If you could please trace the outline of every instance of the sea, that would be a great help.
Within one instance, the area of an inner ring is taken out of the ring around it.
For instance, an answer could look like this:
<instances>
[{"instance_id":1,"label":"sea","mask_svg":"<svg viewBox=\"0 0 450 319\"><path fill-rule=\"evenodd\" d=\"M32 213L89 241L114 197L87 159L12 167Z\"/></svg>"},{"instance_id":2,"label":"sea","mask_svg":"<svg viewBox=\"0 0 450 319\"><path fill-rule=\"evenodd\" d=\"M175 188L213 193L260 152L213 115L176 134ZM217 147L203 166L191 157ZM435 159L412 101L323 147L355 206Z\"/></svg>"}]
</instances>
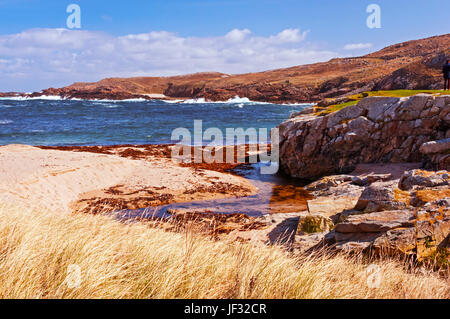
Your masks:
<instances>
[{"instance_id":1,"label":"sea","mask_svg":"<svg viewBox=\"0 0 450 319\"><path fill-rule=\"evenodd\" d=\"M228 128L239 128L272 129L288 118L294 112L298 112L312 104L296 104L288 105L254 102L246 98L237 97L224 102L208 102L202 99L196 100L173 101L155 100L124 100L120 101L106 100L69 100L56 97L46 97L42 98L0 98L0 145L17 144L56 146L73 145L106 145L129 144L162 144L179 142L172 139L172 131L177 128L186 128L193 134L194 120L202 120L202 130L210 128L218 128L224 132Z\"/></svg>"}]
</instances>

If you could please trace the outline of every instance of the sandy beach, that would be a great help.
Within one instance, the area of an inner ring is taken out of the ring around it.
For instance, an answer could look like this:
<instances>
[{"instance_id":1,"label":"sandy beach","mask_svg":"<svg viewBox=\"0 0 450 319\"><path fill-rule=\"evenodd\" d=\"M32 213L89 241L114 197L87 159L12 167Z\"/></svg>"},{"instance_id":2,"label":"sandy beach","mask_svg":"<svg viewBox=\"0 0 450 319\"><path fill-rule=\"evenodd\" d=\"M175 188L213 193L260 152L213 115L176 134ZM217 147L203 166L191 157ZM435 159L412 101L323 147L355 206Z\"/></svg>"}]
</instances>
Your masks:
<instances>
[{"instance_id":1,"label":"sandy beach","mask_svg":"<svg viewBox=\"0 0 450 319\"><path fill-rule=\"evenodd\" d=\"M0 147L0 203L35 209L44 209L59 213L68 213L76 211L93 212L102 212L103 210L140 208L176 202L250 195L256 193L257 189L246 179L230 174L209 170L181 166L155 151L159 146L149 147L145 157L135 155L144 153L128 147L110 148L103 153L96 148L97 152L85 151L46 149L24 145L8 145Z\"/></svg>"}]
</instances>

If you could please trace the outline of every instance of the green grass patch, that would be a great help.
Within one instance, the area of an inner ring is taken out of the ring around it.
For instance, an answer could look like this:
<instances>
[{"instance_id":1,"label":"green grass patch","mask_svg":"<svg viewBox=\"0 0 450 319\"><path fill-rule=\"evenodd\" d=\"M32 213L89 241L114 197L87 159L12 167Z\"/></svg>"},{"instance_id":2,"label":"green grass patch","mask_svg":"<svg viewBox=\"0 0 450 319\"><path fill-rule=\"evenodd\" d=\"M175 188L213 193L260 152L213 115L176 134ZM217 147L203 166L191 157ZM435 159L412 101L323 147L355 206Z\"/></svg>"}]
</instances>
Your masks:
<instances>
[{"instance_id":1,"label":"green grass patch","mask_svg":"<svg viewBox=\"0 0 450 319\"><path fill-rule=\"evenodd\" d=\"M366 97L378 96L389 97L405 97L412 96L417 94L424 93L438 95L450 95L450 90L388 90L386 91L371 91L365 92L347 97L347 101L343 103L333 104L321 110L315 114L319 116L324 116L340 110L346 107L357 104L360 100Z\"/></svg>"},{"instance_id":2,"label":"green grass patch","mask_svg":"<svg viewBox=\"0 0 450 319\"><path fill-rule=\"evenodd\" d=\"M332 105L327 107L325 110L318 113L317 114L317 115L322 116L324 116L340 110L346 107L357 104L358 102L358 100L353 100L355 101L351 101L339 104Z\"/></svg>"},{"instance_id":3,"label":"green grass patch","mask_svg":"<svg viewBox=\"0 0 450 319\"><path fill-rule=\"evenodd\" d=\"M393 90L391 91L382 91L364 92L367 93L369 97L370 96L377 96L396 97L406 97L422 93L424 93L442 95L450 95L450 90L397 90Z\"/></svg>"}]
</instances>

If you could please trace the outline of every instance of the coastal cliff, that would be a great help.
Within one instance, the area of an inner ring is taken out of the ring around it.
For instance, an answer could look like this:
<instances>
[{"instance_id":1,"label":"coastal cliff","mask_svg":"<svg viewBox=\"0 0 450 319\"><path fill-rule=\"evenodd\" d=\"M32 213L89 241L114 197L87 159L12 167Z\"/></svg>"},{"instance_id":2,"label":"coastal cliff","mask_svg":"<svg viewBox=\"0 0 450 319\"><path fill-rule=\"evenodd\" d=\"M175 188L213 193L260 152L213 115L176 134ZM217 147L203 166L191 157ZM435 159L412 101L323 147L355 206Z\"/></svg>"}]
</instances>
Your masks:
<instances>
[{"instance_id":1,"label":"coastal cliff","mask_svg":"<svg viewBox=\"0 0 450 319\"><path fill-rule=\"evenodd\" d=\"M338 58L324 62L262 72L233 75L215 72L206 72L180 76L162 77L109 78L93 83L77 83L61 88L51 88L25 96L35 97L53 95L65 98L100 99L112 99L116 100L136 98L149 99L159 98L170 99L191 99L202 98L212 101L225 101L236 96L246 97L254 101L281 103L315 102L327 98L335 98L373 90L418 89L439 89L442 85L441 69L450 48L450 34L406 42L387 47L377 52L358 57ZM16 96L14 92L6 96Z\"/></svg>"}]
</instances>

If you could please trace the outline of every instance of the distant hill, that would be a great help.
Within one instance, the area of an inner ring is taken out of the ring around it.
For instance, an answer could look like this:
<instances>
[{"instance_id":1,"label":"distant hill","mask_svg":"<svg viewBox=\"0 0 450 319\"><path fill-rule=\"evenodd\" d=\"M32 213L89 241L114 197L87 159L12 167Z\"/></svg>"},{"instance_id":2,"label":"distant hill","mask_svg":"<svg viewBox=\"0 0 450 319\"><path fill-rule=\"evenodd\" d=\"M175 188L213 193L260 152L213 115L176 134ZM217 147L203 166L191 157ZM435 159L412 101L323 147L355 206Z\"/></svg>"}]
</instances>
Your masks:
<instances>
[{"instance_id":1,"label":"distant hill","mask_svg":"<svg viewBox=\"0 0 450 319\"><path fill-rule=\"evenodd\" d=\"M319 101L324 98L337 97L374 90L409 89L439 89L443 84L441 68L446 58L450 57L450 34L406 42L387 47L377 52L359 57L333 59L325 62L261 72L235 75L230 75L214 72L208 72L170 77L107 78L95 83L75 83L69 86L57 89L51 88L38 93L33 93L33 96L46 95L57 95L69 98L82 98L93 99L97 98L120 99L141 97L152 98L166 96L172 98L205 98L209 100L226 100L235 96L246 97L255 101L265 101L282 103Z\"/></svg>"}]
</instances>

